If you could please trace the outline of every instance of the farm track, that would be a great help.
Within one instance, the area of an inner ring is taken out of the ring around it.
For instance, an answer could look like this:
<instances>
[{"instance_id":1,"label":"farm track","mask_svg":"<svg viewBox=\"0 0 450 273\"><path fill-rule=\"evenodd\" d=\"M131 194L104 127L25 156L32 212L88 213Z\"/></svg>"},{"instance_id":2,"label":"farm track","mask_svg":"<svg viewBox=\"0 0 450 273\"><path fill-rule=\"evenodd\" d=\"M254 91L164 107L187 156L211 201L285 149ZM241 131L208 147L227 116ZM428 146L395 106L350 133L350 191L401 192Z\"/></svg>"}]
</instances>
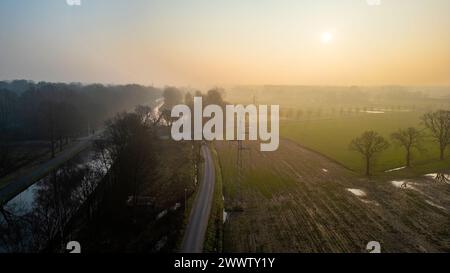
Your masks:
<instances>
[{"instance_id":1,"label":"farm track","mask_svg":"<svg viewBox=\"0 0 450 273\"><path fill-rule=\"evenodd\" d=\"M237 188L236 171L236 143L216 142L223 170L224 178L225 208L232 208L239 202L244 208L244 212L231 212L229 220L226 225L225 251L234 252L364 252L368 241L380 241L384 252L439 252L450 251L450 192L448 185L440 184L423 179L418 179L414 182L421 192L396 188L388 181L367 179L312 151L306 149L289 140L281 140L279 151L271 153L260 153L258 143L244 143L250 150L243 153L244 157L244 175L241 186ZM348 188L364 190L366 197L359 197L347 191ZM448 210L440 209L427 204L425 200L432 200Z\"/></svg>"}]
</instances>

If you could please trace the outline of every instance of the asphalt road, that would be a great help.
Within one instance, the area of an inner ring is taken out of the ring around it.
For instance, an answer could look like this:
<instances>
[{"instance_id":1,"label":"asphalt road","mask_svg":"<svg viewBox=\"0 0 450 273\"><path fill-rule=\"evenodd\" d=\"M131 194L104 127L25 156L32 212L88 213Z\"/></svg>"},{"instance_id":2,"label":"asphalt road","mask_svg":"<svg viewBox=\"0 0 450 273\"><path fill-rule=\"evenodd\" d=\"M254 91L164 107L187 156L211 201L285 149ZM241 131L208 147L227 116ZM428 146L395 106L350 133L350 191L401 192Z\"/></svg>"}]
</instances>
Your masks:
<instances>
[{"instance_id":1,"label":"asphalt road","mask_svg":"<svg viewBox=\"0 0 450 273\"><path fill-rule=\"evenodd\" d=\"M201 182L199 190L196 197L189 217L189 221L186 229L181 248L181 253L201 253L203 250L203 245L213 199L215 180L215 173L214 164L210 149L206 145L202 145L202 152L205 162L203 179Z\"/></svg>"}]
</instances>

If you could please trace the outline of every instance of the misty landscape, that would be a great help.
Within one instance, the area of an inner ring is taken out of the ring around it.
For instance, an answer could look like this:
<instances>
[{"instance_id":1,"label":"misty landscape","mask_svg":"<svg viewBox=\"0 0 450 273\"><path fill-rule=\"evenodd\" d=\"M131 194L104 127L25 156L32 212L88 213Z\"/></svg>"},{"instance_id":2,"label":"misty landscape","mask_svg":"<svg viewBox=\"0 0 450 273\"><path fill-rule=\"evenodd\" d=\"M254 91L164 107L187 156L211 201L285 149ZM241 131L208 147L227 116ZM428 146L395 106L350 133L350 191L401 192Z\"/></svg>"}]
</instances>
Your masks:
<instances>
[{"instance_id":1,"label":"misty landscape","mask_svg":"<svg viewBox=\"0 0 450 273\"><path fill-rule=\"evenodd\" d=\"M450 75L449 2L442 0L383 1L378 6L366 0L330 1L224 1L220 2L146 1L83 1L78 4L61 1L44 1L40 4L6 0L0 6L0 67L0 253L211 253L450 253ZM271 141L278 143L273 151L260 148Z\"/></svg>"},{"instance_id":2,"label":"misty landscape","mask_svg":"<svg viewBox=\"0 0 450 273\"><path fill-rule=\"evenodd\" d=\"M377 239L391 252L447 252L450 200L448 167L450 160L446 149L440 159L440 144L426 116L430 115L438 122L450 123L450 89L438 88L421 91L419 87L355 87L237 86L230 90L212 89L204 93L170 87L161 89L135 85L119 86L37 83L26 81L2 82L2 131L8 134L2 134L2 196L1 239L3 252L65 251L65 242L75 238L82 243L84 251L171 252L181 248L186 220L205 168L201 145L207 145L212 151L215 185L203 252L364 252L367 242ZM276 152L266 154L256 149L258 143L215 141L207 144L200 141L176 142L168 138L172 120L169 109L176 104L192 105L193 95L203 96L206 104L228 104L275 103L280 105L280 148ZM365 141L363 132L372 132L386 143L370 160L369 171L363 152L351 147L355 140ZM449 134L450 127L440 128Z\"/></svg>"}]
</instances>

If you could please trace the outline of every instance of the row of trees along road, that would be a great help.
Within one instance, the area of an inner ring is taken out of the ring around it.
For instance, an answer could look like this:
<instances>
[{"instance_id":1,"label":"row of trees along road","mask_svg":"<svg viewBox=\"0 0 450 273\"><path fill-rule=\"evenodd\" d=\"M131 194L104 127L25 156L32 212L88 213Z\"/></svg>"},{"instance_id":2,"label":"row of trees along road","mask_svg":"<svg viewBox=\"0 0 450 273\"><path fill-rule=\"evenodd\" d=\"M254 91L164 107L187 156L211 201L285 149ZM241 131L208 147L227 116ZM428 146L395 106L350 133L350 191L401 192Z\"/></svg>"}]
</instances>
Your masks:
<instances>
[{"instance_id":1,"label":"row of trees along road","mask_svg":"<svg viewBox=\"0 0 450 273\"><path fill-rule=\"evenodd\" d=\"M111 119L107 121L102 138L95 141L97 150L106 155L101 156L108 161L104 164L111 166L108 178L112 186L111 191L106 202L108 209L104 210L108 213L112 213L111 218L117 217L123 209L124 200L128 200L129 204L135 211L144 196L155 198L163 193L154 191L149 195L142 195L160 175L165 151L161 148L163 142L170 141L160 137L159 133L162 129L170 127L171 120L170 111L172 107L183 102L193 108L193 95L185 93L174 87L166 87L163 92L164 103L158 111L148 106L142 105L136 107L134 112L125 112L117 114ZM192 161L194 177L198 177L201 160L201 141L192 141L192 150L191 158L183 158ZM195 96L202 96L205 100L205 105L214 103L224 105L223 97L223 90L213 89L204 94L196 91ZM185 142L176 145L191 145ZM176 169L171 171L175 173Z\"/></svg>"},{"instance_id":2,"label":"row of trees along road","mask_svg":"<svg viewBox=\"0 0 450 273\"><path fill-rule=\"evenodd\" d=\"M439 156L440 160L444 160L445 156L445 152L450 143L450 111L440 110L433 112L429 112L423 115L422 122L425 128L421 129L413 128L399 129L398 131L391 134L391 138L394 144L403 148L405 152L405 163L406 167L410 167L412 154L414 150L420 151L424 151L423 145L426 137L430 137L439 147L440 154ZM367 131L360 136L352 140L349 147L350 149L361 154L365 161L365 172L367 176L371 175L373 160L377 155L389 148L390 144L385 138L375 131Z\"/></svg>"}]
</instances>

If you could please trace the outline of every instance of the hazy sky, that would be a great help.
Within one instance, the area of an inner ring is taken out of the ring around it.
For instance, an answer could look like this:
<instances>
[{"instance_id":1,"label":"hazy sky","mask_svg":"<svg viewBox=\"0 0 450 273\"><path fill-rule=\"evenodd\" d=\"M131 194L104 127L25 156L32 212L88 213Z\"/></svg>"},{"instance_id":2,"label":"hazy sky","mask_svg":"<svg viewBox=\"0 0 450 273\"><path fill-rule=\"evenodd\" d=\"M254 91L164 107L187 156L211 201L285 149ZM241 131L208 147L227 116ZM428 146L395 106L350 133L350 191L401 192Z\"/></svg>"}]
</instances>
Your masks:
<instances>
[{"instance_id":1,"label":"hazy sky","mask_svg":"<svg viewBox=\"0 0 450 273\"><path fill-rule=\"evenodd\" d=\"M450 0L381 0L381 6L369 6L366 0L200 0L196 1L182 0L82 0L82 6L68 6L65 0L0 0L0 80L23 78L35 80L117 83L169 84L199 86L238 84L370 85L389 84L428 85L450 85Z\"/></svg>"}]
</instances>

